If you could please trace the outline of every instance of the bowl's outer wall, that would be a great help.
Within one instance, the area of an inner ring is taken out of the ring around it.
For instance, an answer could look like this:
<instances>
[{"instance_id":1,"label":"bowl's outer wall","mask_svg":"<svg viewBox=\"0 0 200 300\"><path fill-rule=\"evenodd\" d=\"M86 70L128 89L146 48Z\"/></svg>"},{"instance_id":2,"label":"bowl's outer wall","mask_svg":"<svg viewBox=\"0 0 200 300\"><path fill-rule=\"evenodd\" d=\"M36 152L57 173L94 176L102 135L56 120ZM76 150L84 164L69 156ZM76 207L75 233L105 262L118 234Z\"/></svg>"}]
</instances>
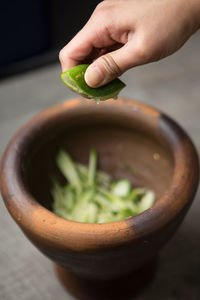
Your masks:
<instances>
[{"instance_id":1,"label":"bowl's outer wall","mask_svg":"<svg viewBox=\"0 0 200 300\"><path fill-rule=\"evenodd\" d=\"M165 244L179 226L191 204L197 188L199 171L197 154L191 141L182 129L174 122L156 110L147 106L133 101L124 100L103 102L97 107L90 101L75 99L53 107L37 116L21 129L13 138L4 154L1 165L1 190L4 201L10 213L26 235L41 251L55 262L84 277L108 279L126 274L140 267L158 252L161 247ZM173 167L173 175L169 187L152 208L135 217L119 222L104 224L85 224L67 221L56 216L38 203L30 193L24 176L31 146L37 148L37 142L41 144L41 138L44 130L49 131L64 117L68 116L68 120L71 126L77 122L74 116L78 112L86 116L89 110L93 114L97 109L100 113L119 115L119 121L124 115L123 122L130 122L134 118L134 124L138 124L140 129L153 136L173 155L173 165L169 158L169 169Z\"/></svg>"},{"instance_id":2,"label":"bowl's outer wall","mask_svg":"<svg viewBox=\"0 0 200 300\"><path fill-rule=\"evenodd\" d=\"M116 244L110 245L105 244L99 245L98 249L81 251L71 251L67 248L58 248L54 245L50 245L40 238L31 232L24 232L31 242L44 254L56 263L83 278L89 278L103 280L110 280L121 276L125 276L149 262L168 241L173 235L181 223L189 207L185 207L185 209L178 214L176 218L165 226L154 232L145 236L136 238L129 242L123 242L121 246Z\"/></svg>"}]
</instances>

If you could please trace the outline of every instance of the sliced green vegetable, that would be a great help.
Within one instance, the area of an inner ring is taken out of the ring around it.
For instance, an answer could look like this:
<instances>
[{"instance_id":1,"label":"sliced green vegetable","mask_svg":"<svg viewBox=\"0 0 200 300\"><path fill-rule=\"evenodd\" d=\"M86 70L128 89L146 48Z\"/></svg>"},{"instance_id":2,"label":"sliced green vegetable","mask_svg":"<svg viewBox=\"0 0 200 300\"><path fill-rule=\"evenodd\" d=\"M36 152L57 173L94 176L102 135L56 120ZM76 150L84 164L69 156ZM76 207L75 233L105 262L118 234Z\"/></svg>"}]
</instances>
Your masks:
<instances>
[{"instance_id":1,"label":"sliced green vegetable","mask_svg":"<svg viewBox=\"0 0 200 300\"><path fill-rule=\"evenodd\" d=\"M94 185L95 183L96 172L97 158L97 154L95 150L93 149L91 149L90 152L89 162L88 177L88 181L89 185Z\"/></svg>"},{"instance_id":2,"label":"sliced green vegetable","mask_svg":"<svg viewBox=\"0 0 200 300\"><path fill-rule=\"evenodd\" d=\"M72 186L74 187L80 192L82 188L81 182L77 172L76 166L75 165L71 158L65 151L61 150L57 157L57 162L58 166L63 174Z\"/></svg>"},{"instance_id":3,"label":"sliced green vegetable","mask_svg":"<svg viewBox=\"0 0 200 300\"><path fill-rule=\"evenodd\" d=\"M106 100L110 98L116 98L121 90L125 87L125 84L118 78L115 79L103 86L96 88L92 88L86 84L84 77L85 72L87 68L90 65L84 64L82 65L74 66L61 74L61 78L64 83L71 89L75 92L87 98L94 99L98 100L96 101L102 100Z\"/></svg>"},{"instance_id":4,"label":"sliced green vegetable","mask_svg":"<svg viewBox=\"0 0 200 300\"><path fill-rule=\"evenodd\" d=\"M131 185L130 181L126 179L122 179L122 180L117 181L113 183L112 188L112 190L111 190L113 194L120 197L124 197L128 196L128 193L129 195L131 189Z\"/></svg>"},{"instance_id":5,"label":"sliced green vegetable","mask_svg":"<svg viewBox=\"0 0 200 300\"><path fill-rule=\"evenodd\" d=\"M74 163L69 154L62 150L58 153L57 160L57 164L60 170L63 174L68 182L62 186L54 179L52 179L53 183L52 195L54 199L53 210L58 216L74 221L92 223L103 223L119 221L138 214L149 208L154 204L155 196L152 191L141 188L132 188L129 179L123 179L116 181L112 180L111 176L101 171L97 171L97 154L95 150L91 149L89 157L89 164L88 168L80 163Z\"/></svg>"},{"instance_id":6,"label":"sliced green vegetable","mask_svg":"<svg viewBox=\"0 0 200 300\"><path fill-rule=\"evenodd\" d=\"M138 209L139 213L140 213L148 209L153 205L155 198L155 196L153 192L151 191L147 191L144 196L143 196L138 204Z\"/></svg>"}]
</instances>

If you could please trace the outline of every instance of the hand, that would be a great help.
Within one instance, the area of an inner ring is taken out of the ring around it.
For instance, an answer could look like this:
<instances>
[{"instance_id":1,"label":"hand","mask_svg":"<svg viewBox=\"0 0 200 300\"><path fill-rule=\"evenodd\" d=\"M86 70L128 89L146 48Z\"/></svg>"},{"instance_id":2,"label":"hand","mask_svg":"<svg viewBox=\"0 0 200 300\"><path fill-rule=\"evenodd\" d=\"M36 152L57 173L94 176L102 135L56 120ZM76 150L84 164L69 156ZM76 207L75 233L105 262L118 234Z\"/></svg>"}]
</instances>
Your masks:
<instances>
[{"instance_id":1,"label":"hand","mask_svg":"<svg viewBox=\"0 0 200 300\"><path fill-rule=\"evenodd\" d=\"M83 28L60 52L60 59L63 72L69 68L82 63L92 63L87 70L85 74L85 79L88 85L92 87L97 87L105 84L123 73L130 68L140 65L159 60L177 51L200 26L200 0L108 0L102 2L97 6L88 22Z\"/></svg>"}]
</instances>

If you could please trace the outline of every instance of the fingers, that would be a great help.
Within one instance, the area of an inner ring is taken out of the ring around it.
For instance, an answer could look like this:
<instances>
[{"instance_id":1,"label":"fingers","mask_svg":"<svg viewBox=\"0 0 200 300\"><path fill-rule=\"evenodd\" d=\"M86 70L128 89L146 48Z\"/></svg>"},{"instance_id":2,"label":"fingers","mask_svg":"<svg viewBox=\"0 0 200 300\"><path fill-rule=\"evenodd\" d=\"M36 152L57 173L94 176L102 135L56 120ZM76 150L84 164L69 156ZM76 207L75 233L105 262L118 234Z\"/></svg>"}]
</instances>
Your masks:
<instances>
[{"instance_id":1,"label":"fingers","mask_svg":"<svg viewBox=\"0 0 200 300\"><path fill-rule=\"evenodd\" d=\"M105 17L101 14L95 12L85 26L79 32L60 52L59 57L61 64L62 70L64 71L78 64L83 63L86 61L91 60L92 56L95 58L99 56L99 52L101 51L101 48L113 46L116 42L109 36L109 34L106 29L106 22L110 23L110 19L105 20Z\"/></svg>"},{"instance_id":2,"label":"fingers","mask_svg":"<svg viewBox=\"0 0 200 300\"><path fill-rule=\"evenodd\" d=\"M134 29L134 23L132 26L128 26L126 20L122 20L120 16L121 9L112 1L103 1L97 8L84 28L64 47L60 53L60 59L63 71L64 71L76 65L83 63L92 63L87 70L85 75L85 79L88 85L92 87L96 87L104 85L113 79L119 76L128 69L141 63L145 63L144 59L138 51L137 40L137 35ZM120 2L123 7L125 2ZM92 64L93 58L97 59ZM128 17L132 20L132 14Z\"/></svg>"},{"instance_id":3,"label":"fingers","mask_svg":"<svg viewBox=\"0 0 200 300\"><path fill-rule=\"evenodd\" d=\"M102 52L106 52L103 50L101 50L101 48L108 47L114 44L115 42L106 35L108 34L104 33L100 34L98 29L95 31L90 29L90 26L87 26L78 33L64 48L60 51L59 56L60 61L63 72L68 69L76 65L90 61L91 62L93 57L94 58L95 58L99 56ZM98 37L102 35L102 38Z\"/></svg>"},{"instance_id":4,"label":"fingers","mask_svg":"<svg viewBox=\"0 0 200 300\"><path fill-rule=\"evenodd\" d=\"M90 34L88 37L87 31L87 27L86 29L84 28L61 50L59 54L59 58L61 63L62 70L63 72L72 67L78 64L84 60L91 53L93 49L92 38Z\"/></svg>"},{"instance_id":5,"label":"fingers","mask_svg":"<svg viewBox=\"0 0 200 300\"><path fill-rule=\"evenodd\" d=\"M95 88L104 85L109 82L115 78L119 76L130 68L146 62L147 58L145 50L142 45L138 47L135 39L129 42L119 49L101 56L94 62L90 65L86 71L85 76L86 83L90 86Z\"/></svg>"}]
</instances>

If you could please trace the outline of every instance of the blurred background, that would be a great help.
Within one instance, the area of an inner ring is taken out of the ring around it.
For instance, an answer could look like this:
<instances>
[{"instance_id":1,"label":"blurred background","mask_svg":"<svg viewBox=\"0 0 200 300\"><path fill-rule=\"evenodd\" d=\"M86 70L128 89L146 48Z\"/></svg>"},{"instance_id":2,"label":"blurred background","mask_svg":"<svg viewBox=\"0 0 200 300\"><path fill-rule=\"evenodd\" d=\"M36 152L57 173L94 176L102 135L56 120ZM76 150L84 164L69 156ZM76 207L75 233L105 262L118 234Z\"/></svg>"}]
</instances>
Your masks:
<instances>
[{"instance_id":1,"label":"blurred background","mask_svg":"<svg viewBox=\"0 0 200 300\"><path fill-rule=\"evenodd\" d=\"M57 1L53 0L36 0L4 1L2 0L0 8L0 35L1 39L0 56L0 77L3 77L34 68L57 60L58 52L81 28L85 24L95 7L100 1L94 0L78 1L67 1L61 0Z\"/></svg>"},{"instance_id":2,"label":"blurred background","mask_svg":"<svg viewBox=\"0 0 200 300\"><path fill-rule=\"evenodd\" d=\"M77 97L60 80L61 69L58 59L58 52L74 35L85 23L98 2L94 0L78 1L29 0L7 1L2 0L0 7L0 34L1 38L0 61L0 157L12 135L26 122L40 111L50 106L70 98ZM131 69L122 76L122 80L127 84L126 88L122 91L121 96L141 101L158 108L173 118L188 132L200 154L200 35L198 31L177 53L161 61ZM25 237L8 213L0 197L0 300L70 300L74 299L64 289L55 277L54 270L51 262L38 251ZM200 300L200 228L199 224L200 208L200 193L198 192L191 208L181 227L173 238L161 252L159 258L156 274L150 286L134 299L139 300Z\"/></svg>"}]
</instances>

